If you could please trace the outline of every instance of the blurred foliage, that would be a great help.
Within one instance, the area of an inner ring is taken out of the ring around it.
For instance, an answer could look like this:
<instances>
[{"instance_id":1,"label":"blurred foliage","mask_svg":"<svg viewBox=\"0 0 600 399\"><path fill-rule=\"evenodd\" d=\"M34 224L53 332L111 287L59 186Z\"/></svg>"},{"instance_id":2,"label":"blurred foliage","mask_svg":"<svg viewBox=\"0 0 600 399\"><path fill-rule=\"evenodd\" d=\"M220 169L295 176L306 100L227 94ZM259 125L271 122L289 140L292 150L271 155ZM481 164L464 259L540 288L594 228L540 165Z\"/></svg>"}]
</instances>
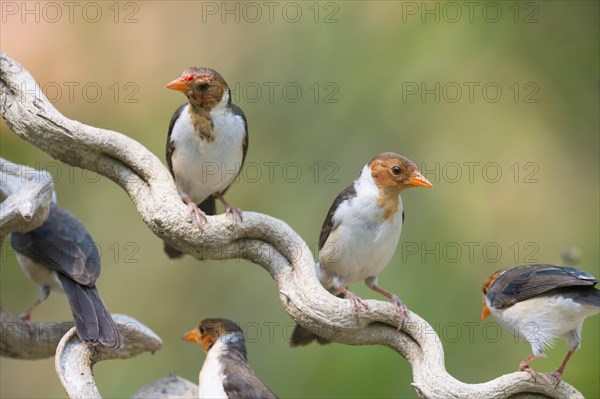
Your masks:
<instances>
[{"instance_id":1,"label":"blurred foliage","mask_svg":"<svg viewBox=\"0 0 600 399\"><path fill-rule=\"evenodd\" d=\"M407 217L398 252L380 278L380 285L396 293L439 331L445 348L447 369L458 379L478 383L512 371L531 352L528 344L515 342L492 321L479 322L482 281L496 269L529 262L560 263L561 252L573 245L582 253L580 267L599 277L599 2L475 2L472 14L464 3L374 1L277 3L271 15L264 3L172 1L99 2L100 19L81 2L73 10L72 22L63 3L60 19L45 2L2 2L1 48L33 73L60 112L83 123L119 131L138 140L163 160L168 119L184 97L163 87L189 65L211 66L223 74L249 119L250 148L242 180L229 191L227 200L243 209L267 213L287 221L314 249L325 213L336 194L349 184L368 160L381 151L396 151L418 162L435 187L431 190L415 189L402 194ZM246 261L200 262L189 257L172 263L162 254L162 243L143 225L128 197L112 182L54 160L13 134L1 121L1 157L50 171L55 176L59 202L83 220L103 253L103 272L97 284L110 311L134 316L162 336L164 347L156 353L125 361L99 363L94 370L101 392L107 397L129 396L143 385L172 371L195 382L205 355L179 338L204 317L227 317L246 327L250 362L260 377L282 397L415 397L410 368L405 360L383 347L315 346L291 350L287 343L293 323L280 306L277 292L267 273ZM52 361L19 361L1 358L0 363L0 396L4 398L63 397ZM589 398L600 398L600 317L592 317L584 324L583 349L574 355L564 377ZM20 313L36 298L37 290L22 275L6 243L0 284L2 301L15 312ZM34 315L34 320L61 320L71 317L65 297L54 295ZM563 359L567 346L560 341L547 358L532 363L538 370L553 371ZM352 289L366 298L380 298L360 284ZM24 14L24 4L35 12Z\"/></svg>"}]
</instances>

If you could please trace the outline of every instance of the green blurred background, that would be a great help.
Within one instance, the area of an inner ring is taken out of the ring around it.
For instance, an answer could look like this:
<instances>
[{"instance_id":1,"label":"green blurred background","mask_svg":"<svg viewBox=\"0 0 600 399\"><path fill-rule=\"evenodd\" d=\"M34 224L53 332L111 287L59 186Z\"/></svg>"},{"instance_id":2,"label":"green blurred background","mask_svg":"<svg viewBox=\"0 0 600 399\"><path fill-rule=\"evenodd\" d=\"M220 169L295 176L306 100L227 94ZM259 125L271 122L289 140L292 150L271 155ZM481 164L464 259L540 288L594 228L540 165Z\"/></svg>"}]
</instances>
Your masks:
<instances>
[{"instance_id":1,"label":"green blurred background","mask_svg":"<svg viewBox=\"0 0 600 399\"><path fill-rule=\"evenodd\" d=\"M218 69L235 91L234 98L248 116L251 144L242 180L229 191L227 200L245 210L260 211L285 220L315 249L321 223L335 195L348 185L371 156L391 150L415 159L435 186L433 190L415 189L402 194L407 216L399 250L380 278L380 285L398 294L409 307L430 322L440 334L450 374L468 383L482 382L513 371L530 352L529 344L517 343L491 320L479 323L482 281L497 269L527 262L560 263L563 250L574 246L582 253L579 267L599 277L599 3L590 1L441 3L376 1L264 3L168 1L75 3L72 9L60 3L2 1L1 48L33 74L58 109L69 117L91 125L122 132L139 141L163 160L168 119L184 97L163 87L191 64ZM145 227L127 195L111 181L57 162L13 134L1 121L1 157L49 171L55 176L59 203L82 219L103 253L103 272L97 284L111 312L129 314L152 328L165 341L162 350L125 361L100 362L93 371L104 397L128 397L144 385L173 371L195 383L204 357L199 349L179 339L203 317L227 317L246 327L250 363L258 374L280 397L415 397L409 364L386 347L315 346L292 350L286 342L293 324L279 303L277 289L265 271L245 261L200 262L190 257L171 263L162 252L162 242ZM2 358L0 362L0 396L8 398L61 397L65 395L55 375L53 361L20 361ZM588 318L583 331L583 349L573 357L564 377L589 398L600 398L600 317ZM1 301L15 313L21 313L37 297L37 289L22 275L6 243L1 276ZM53 295L33 316L34 321L68 320L71 316L65 296ZM554 371L566 353L566 343L560 342L533 366L542 371ZM353 290L364 297L381 298L359 284Z\"/></svg>"}]
</instances>

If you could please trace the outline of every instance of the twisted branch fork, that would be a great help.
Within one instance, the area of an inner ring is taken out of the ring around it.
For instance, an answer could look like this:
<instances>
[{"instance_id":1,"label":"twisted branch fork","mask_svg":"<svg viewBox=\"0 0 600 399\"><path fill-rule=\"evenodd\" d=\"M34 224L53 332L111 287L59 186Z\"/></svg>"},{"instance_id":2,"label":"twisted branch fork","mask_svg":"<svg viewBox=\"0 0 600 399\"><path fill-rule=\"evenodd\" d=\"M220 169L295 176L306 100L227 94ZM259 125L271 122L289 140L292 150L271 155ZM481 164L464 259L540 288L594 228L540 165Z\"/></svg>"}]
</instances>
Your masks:
<instances>
[{"instance_id":1,"label":"twisted branch fork","mask_svg":"<svg viewBox=\"0 0 600 399\"><path fill-rule=\"evenodd\" d=\"M368 300L369 307L358 326L347 301L332 296L322 288L315 276L315 264L310 249L297 233L281 220L260 213L244 212L244 221L231 231L226 215L211 216L202 234L196 229L190 229L186 207L181 201L171 177L159 159L138 142L120 133L90 126L66 118L53 107L38 88L32 76L5 53L0 52L0 111L10 127L16 134L62 162L96 172L111 179L126 191L137 208L139 214L152 232L175 248L201 260L216 259L245 258L263 267L275 280L283 307L296 322L334 342L353 345L378 344L388 346L407 359L412 368L415 389L422 398L482 398L497 399L526 394L546 398L582 398L582 394L566 383L561 383L556 390L551 380L539 379L534 385L528 373L514 372L480 384L466 384L450 376L444 367L444 352L439 338L432 327L415 313L409 312L408 320L400 331L396 331L398 321L393 305L387 302Z\"/></svg>"}]
</instances>

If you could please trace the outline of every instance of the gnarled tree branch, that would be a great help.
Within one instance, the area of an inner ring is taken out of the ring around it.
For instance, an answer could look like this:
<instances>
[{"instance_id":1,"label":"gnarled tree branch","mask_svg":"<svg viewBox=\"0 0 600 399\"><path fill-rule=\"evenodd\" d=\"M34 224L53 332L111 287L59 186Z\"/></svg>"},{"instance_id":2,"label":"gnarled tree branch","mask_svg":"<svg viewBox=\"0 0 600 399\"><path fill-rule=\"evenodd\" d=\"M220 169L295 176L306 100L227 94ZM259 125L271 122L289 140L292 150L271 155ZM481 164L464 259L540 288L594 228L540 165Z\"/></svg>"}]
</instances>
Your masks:
<instances>
[{"instance_id":1,"label":"gnarled tree branch","mask_svg":"<svg viewBox=\"0 0 600 399\"><path fill-rule=\"evenodd\" d=\"M111 349L101 346L90 347L79 340L72 321L57 323L27 323L6 309L0 304L0 355L10 357L24 359L36 359L49 357L56 353L56 371L62 384L70 398L100 398L92 373L92 366L100 360L129 358L143 352L158 350L162 344L160 338L147 327L132 318L122 315L113 316L124 340L123 346L117 349ZM3 238L9 233L16 231L27 232L39 227L47 218L50 205L54 196L53 181L49 173L13 163L0 157L0 193L4 200L0 205L0 232ZM177 398L190 397L197 397L197 386L183 379L170 376L147 386L140 392L147 397Z\"/></svg>"},{"instance_id":2,"label":"gnarled tree branch","mask_svg":"<svg viewBox=\"0 0 600 399\"><path fill-rule=\"evenodd\" d=\"M54 191L53 181L49 173L13 163L0 157L0 195L4 201L0 204L0 246L9 232L28 232L42 225L47 218ZM9 357L25 359L33 359L46 358L52 356L61 337L73 326L73 322L35 323L28 324L5 308L0 302L0 355Z\"/></svg>"},{"instance_id":3,"label":"gnarled tree branch","mask_svg":"<svg viewBox=\"0 0 600 399\"><path fill-rule=\"evenodd\" d=\"M154 352L162 347L162 341L153 331L133 318L122 315L113 315L114 320L123 338L123 346L117 349L107 348L101 345L89 346L79 340L75 328L70 329L61 340L56 351L55 368L63 386L69 398L87 398L92 399L101 398L93 378L92 369L93 365L101 360L130 358L147 351Z\"/></svg>"},{"instance_id":4,"label":"gnarled tree branch","mask_svg":"<svg viewBox=\"0 0 600 399\"><path fill-rule=\"evenodd\" d=\"M522 372L511 373L482 384L467 384L453 378L445 369L443 349L435 330L424 320L412 312L401 331L396 331L398 320L391 303L368 300L369 309L357 326L349 301L333 297L323 289L315 275L315 264L310 250L304 241L284 222L266 215L250 212L244 212L244 221L233 230L228 229L229 222L224 215L210 217L203 233L190 227L191 222L169 174L158 158L135 140L116 132L88 126L66 118L54 108L35 86L35 82L29 73L4 53L0 53L0 112L15 133L52 156L70 165L92 170L113 180L129 194L143 220L153 233L176 248L199 259L225 259L242 257L260 265L272 275L279 290L283 307L293 319L308 329L336 342L353 345L378 344L390 347L408 360L412 368L415 389L422 398L505 398L520 394L534 394L538 397L557 398L582 398L581 394L565 382L555 389L553 382L541 377L534 384L529 374Z\"/></svg>"}]
</instances>

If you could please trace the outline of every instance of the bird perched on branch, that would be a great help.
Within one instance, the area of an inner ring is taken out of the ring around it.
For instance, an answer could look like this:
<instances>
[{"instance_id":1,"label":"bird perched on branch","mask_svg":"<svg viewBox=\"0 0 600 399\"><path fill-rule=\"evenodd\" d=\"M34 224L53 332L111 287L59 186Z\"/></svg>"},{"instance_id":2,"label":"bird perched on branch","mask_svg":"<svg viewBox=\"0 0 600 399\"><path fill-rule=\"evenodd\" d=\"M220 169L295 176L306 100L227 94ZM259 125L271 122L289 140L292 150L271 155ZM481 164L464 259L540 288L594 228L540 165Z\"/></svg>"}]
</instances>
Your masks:
<instances>
[{"instance_id":1,"label":"bird perched on branch","mask_svg":"<svg viewBox=\"0 0 600 399\"><path fill-rule=\"evenodd\" d=\"M317 263L317 275L322 285L332 294L348 298L351 302L356 319L360 319L360 307L368 308L367 304L346 288L352 284L363 280L369 288L384 295L396 305L400 320L399 329L406 315L406 307L397 296L377 285L377 276L387 265L395 252L399 239L404 218L404 213L400 193L406 189L417 186L431 188L432 184L421 174L413 161L395 153L387 152L376 156L364 166L358 178L335 199L324 221L319 240L319 259ZM292 335L291 346L306 345L315 340L321 344L329 342L297 325Z\"/></svg>"},{"instance_id":2,"label":"bird perched on branch","mask_svg":"<svg viewBox=\"0 0 600 399\"><path fill-rule=\"evenodd\" d=\"M40 297L20 318L29 322L33 310L47 299L51 291L65 292L73 314L77 334L82 341L90 345L101 344L113 348L121 347L122 338L95 285L100 273L100 256L96 246L83 224L72 214L56 205L52 204L46 221L38 228L26 233L11 233L11 244L16 252L18 262L29 279L40 287Z\"/></svg>"},{"instance_id":3,"label":"bird perched on branch","mask_svg":"<svg viewBox=\"0 0 600 399\"><path fill-rule=\"evenodd\" d=\"M560 383L565 368L572 355L580 346L582 326L585 318L600 313L600 291L594 288L599 281L588 273L574 268L540 264L534 264L500 270L496 272L484 282L482 289L484 300L481 321L491 313L499 324L517 338L527 340L531 345L533 354L519 364L519 370L528 372L535 381L537 373L528 365L537 357L544 356L545 347L552 346L555 339L562 338L567 341L569 350L562 364L552 375L556 378L556 386Z\"/></svg>"},{"instance_id":4,"label":"bird perched on branch","mask_svg":"<svg viewBox=\"0 0 600 399\"><path fill-rule=\"evenodd\" d=\"M247 363L247 356L243 332L239 326L230 320L222 319L205 319L200 322L196 328L190 331L184 336L183 340L196 343L207 353L204 363L199 375L199 398L263 398L268 399L277 397L265 384L261 382Z\"/></svg>"},{"instance_id":5,"label":"bird perched on branch","mask_svg":"<svg viewBox=\"0 0 600 399\"><path fill-rule=\"evenodd\" d=\"M236 217L242 220L242 211L230 205L223 196L240 172L246 156L248 145L247 121L242 110L231 102L231 92L223 77L215 70L203 67L190 67L183 72L181 76L168 84L167 88L183 92L188 99L188 103L181 106L176 110L170 121L166 146L166 160L182 200L188 206L190 214L201 229L205 223L207 215L216 215L215 196L224 205L226 214L232 217L232 226L236 225ZM170 258L178 258L182 253L165 244L165 251Z\"/></svg>"}]
</instances>

